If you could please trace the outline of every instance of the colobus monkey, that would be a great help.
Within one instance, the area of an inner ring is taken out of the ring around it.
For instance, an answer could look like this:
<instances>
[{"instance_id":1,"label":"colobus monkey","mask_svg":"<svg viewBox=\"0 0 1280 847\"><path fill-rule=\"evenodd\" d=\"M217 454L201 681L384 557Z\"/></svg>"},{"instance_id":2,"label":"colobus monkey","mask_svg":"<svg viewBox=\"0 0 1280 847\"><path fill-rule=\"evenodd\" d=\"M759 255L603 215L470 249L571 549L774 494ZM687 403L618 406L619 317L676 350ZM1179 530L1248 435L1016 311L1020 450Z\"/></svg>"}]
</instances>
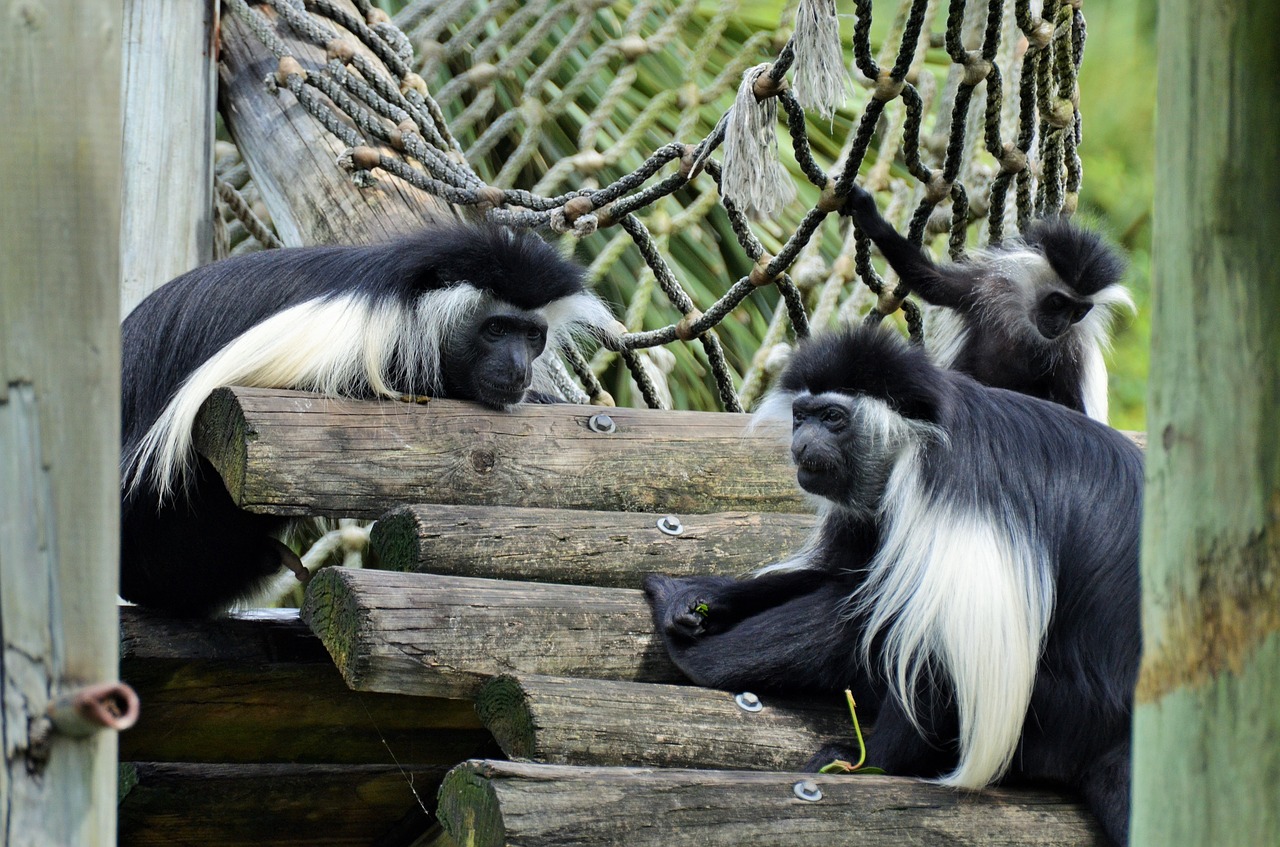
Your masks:
<instances>
[{"instance_id":1,"label":"colobus monkey","mask_svg":"<svg viewBox=\"0 0 1280 847\"><path fill-rule=\"evenodd\" d=\"M824 501L821 523L810 545L795 558L747 579L649 577L645 585L657 629L677 665L696 683L730 689L852 689L877 715L866 761L893 774L934 778L957 787L977 788L1004 778L1052 779L1079 789L1111 838L1123 844L1127 833L1131 707L1140 653L1138 547L1143 471L1140 451L1123 435L1061 405L980 384L966 375L938 368L892 331L865 328L813 339L799 348L761 413L785 415L792 423L792 453L801 487Z\"/></svg>"},{"instance_id":2,"label":"colobus monkey","mask_svg":"<svg viewBox=\"0 0 1280 847\"><path fill-rule=\"evenodd\" d=\"M353 397L434 396L473 400L494 409L505 409L537 392L553 392L547 350L569 342L576 330L606 333L615 322L608 308L584 287L583 272L535 235L493 225L442 225L387 244L272 250L213 263L172 280L145 299L123 322L123 404L121 593L124 599L183 615L206 616L256 593L285 565L299 569L295 555L270 535L287 521L236 508L211 465L192 450L191 427L203 402L214 388L230 385L289 388Z\"/></svg>"},{"instance_id":3,"label":"colobus monkey","mask_svg":"<svg viewBox=\"0 0 1280 847\"><path fill-rule=\"evenodd\" d=\"M844 208L876 245L900 278L927 303L948 309L931 314L926 343L938 365L966 373L983 383L1060 403L1105 423L1108 411L1107 376L1103 355L1114 310L1119 307L1133 308L1128 292L1119 282L1125 265L1120 257L1098 234L1080 228L1063 218L1039 220L1019 239L976 254L960 264L938 265L897 231L879 214L873 195L855 184Z\"/></svg>"}]
</instances>

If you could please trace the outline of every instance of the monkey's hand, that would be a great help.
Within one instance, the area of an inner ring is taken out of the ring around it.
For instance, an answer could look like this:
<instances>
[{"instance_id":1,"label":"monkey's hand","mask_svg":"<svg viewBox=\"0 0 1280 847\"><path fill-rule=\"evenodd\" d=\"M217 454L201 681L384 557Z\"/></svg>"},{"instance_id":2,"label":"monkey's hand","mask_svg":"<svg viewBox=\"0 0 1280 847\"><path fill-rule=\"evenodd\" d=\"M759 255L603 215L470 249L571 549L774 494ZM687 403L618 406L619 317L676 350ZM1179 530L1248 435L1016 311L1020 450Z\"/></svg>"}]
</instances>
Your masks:
<instances>
[{"instance_id":1,"label":"monkey's hand","mask_svg":"<svg viewBox=\"0 0 1280 847\"><path fill-rule=\"evenodd\" d=\"M840 211L842 215L855 217L860 225L864 226L871 221L878 220L880 216L873 194L854 183Z\"/></svg>"},{"instance_id":2,"label":"monkey's hand","mask_svg":"<svg viewBox=\"0 0 1280 847\"><path fill-rule=\"evenodd\" d=\"M716 618L716 600L718 584L723 578L713 577L673 578L664 575L652 574L645 578L643 586L646 597L652 608L655 627L661 634L678 639L693 640L722 628Z\"/></svg>"}]
</instances>

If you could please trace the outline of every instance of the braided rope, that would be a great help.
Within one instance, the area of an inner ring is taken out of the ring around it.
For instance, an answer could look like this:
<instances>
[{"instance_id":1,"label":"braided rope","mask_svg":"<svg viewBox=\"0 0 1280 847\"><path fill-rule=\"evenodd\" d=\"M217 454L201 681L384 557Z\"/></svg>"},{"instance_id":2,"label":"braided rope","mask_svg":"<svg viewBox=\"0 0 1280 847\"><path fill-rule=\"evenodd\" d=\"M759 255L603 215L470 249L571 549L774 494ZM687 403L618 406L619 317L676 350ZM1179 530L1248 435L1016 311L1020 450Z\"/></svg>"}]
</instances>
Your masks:
<instances>
[{"instance_id":1,"label":"braided rope","mask_svg":"<svg viewBox=\"0 0 1280 847\"><path fill-rule=\"evenodd\" d=\"M667 388L641 349L697 340L693 357L673 347L681 367L671 377L692 386L705 378L722 409L739 410L761 394L775 348L865 307L855 275L875 297L865 319L875 322L901 310L912 339L922 339L921 310L902 281L876 272L868 240L845 222L827 223L867 164L866 187L892 196L887 213L919 245L944 232L950 257L962 258L972 229L993 244L1005 238L1010 205L1021 230L1036 216L1073 212L1083 176L1077 149L1082 139L1076 77L1083 55L1086 25L1076 2L1045 0L1039 17L1028 0L950 0L942 33L934 34L938 0L901 0L879 56L872 50L872 0L856 0L849 53L861 86L813 83L814 90L853 94L824 125L814 122L788 84L788 74L813 76L805 58L818 53L791 35L790 14L805 14L806 33L835 16L805 0L791 2L782 26L752 28L739 19L740 2L723 2L706 11L694 0L646 0L621 5L601 0L491 0L411 0L392 22L367 0L227 0L227 7L280 62L268 84L284 89L349 148L338 161L360 185L373 185L381 169L425 192L509 225L550 229L580 243L590 278L625 302L625 334L589 361L568 350L563 359L594 401L612 401L600 378L622 361L646 403L658 404ZM783 160L799 197L768 218L753 219L754 204L739 202L721 158L731 156L730 113L776 102ZM279 26L327 51L325 64L303 68L277 32ZM230 183L219 182L219 195L237 219L266 245L271 233L249 218ZM664 323L658 293L679 316ZM929 47L943 47L947 63L930 58Z\"/></svg>"}]
</instances>

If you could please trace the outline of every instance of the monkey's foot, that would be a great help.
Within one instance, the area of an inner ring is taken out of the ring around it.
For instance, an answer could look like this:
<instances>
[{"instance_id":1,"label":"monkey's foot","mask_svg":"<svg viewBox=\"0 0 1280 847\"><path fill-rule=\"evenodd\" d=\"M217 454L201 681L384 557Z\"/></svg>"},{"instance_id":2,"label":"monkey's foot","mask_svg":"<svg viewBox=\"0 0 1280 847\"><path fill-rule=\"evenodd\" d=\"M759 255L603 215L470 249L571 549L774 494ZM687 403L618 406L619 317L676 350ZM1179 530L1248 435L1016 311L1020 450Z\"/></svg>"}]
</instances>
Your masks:
<instances>
[{"instance_id":1,"label":"monkey's foot","mask_svg":"<svg viewBox=\"0 0 1280 847\"><path fill-rule=\"evenodd\" d=\"M427 405L433 398L427 395L409 394L400 394L396 399L401 402L410 403L421 405Z\"/></svg>"}]
</instances>

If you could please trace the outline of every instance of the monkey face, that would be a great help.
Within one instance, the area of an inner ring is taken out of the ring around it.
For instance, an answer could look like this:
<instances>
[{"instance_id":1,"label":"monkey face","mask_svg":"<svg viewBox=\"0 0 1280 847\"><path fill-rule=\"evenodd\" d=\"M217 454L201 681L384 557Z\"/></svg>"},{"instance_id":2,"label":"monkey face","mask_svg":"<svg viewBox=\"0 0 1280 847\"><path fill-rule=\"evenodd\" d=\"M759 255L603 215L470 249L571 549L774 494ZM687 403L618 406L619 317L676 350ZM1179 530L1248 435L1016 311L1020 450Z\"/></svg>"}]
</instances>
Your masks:
<instances>
[{"instance_id":1,"label":"monkey face","mask_svg":"<svg viewBox=\"0 0 1280 847\"><path fill-rule=\"evenodd\" d=\"M909 425L882 402L866 396L851 396L833 392L817 394L799 394L792 403L792 457L797 469L797 480L805 491L854 511L871 513L878 505L891 467L907 441Z\"/></svg>"},{"instance_id":2,"label":"monkey face","mask_svg":"<svg viewBox=\"0 0 1280 847\"><path fill-rule=\"evenodd\" d=\"M494 303L481 310L463 331L455 332L446 345L443 367L447 396L476 401L496 410L504 409L522 401L533 380L535 362L545 349L548 331L548 323L540 314L500 303Z\"/></svg>"},{"instance_id":3,"label":"monkey face","mask_svg":"<svg viewBox=\"0 0 1280 847\"><path fill-rule=\"evenodd\" d=\"M1059 291L1052 291L1041 298L1037 305L1034 320L1037 329L1044 338L1051 340L1059 338L1072 326L1084 318L1092 308L1092 302L1088 300L1073 298Z\"/></svg>"}]
</instances>

